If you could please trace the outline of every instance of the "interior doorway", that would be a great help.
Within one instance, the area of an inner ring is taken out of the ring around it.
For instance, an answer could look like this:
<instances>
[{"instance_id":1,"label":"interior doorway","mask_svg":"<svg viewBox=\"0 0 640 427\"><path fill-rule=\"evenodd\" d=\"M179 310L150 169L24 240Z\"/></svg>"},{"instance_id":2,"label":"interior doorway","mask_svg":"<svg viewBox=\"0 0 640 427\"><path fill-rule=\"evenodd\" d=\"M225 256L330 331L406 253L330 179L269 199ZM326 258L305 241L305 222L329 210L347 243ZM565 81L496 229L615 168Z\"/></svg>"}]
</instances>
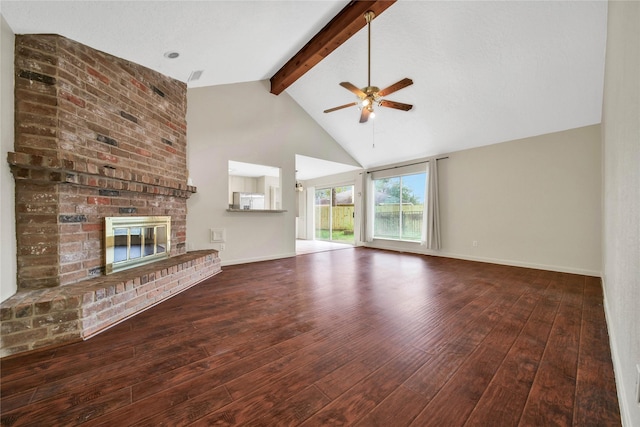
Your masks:
<instances>
[{"instance_id":1,"label":"interior doorway","mask_svg":"<svg viewBox=\"0 0 640 427\"><path fill-rule=\"evenodd\" d=\"M314 239L318 240L355 245L354 226L354 185L345 185L332 187L318 188L315 189L314 205Z\"/></svg>"}]
</instances>

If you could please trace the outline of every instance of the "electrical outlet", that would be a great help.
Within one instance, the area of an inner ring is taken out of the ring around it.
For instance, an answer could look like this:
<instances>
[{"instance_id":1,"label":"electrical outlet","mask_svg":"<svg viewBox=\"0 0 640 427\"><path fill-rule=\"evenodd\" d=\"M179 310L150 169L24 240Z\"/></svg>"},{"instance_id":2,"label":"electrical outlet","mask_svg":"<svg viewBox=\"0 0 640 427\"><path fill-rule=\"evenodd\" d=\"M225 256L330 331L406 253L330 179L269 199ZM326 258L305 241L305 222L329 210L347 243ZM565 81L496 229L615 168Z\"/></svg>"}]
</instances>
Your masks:
<instances>
[{"instance_id":1,"label":"electrical outlet","mask_svg":"<svg viewBox=\"0 0 640 427\"><path fill-rule=\"evenodd\" d=\"M224 251L226 246L224 245L226 244L222 243L218 246L220 246L220 251Z\"/></svg>"},{"instance_id":2,"label":"electrical outlet","mask_svg":"<svg viewBox=\"0 0 640 427\"><path fill-rule=\"evenodd\" d=\"M478 247L478 242L479 241L475 240L473 241L472 242L472 246L474 247Z\"/></svg>"}]
</instances>

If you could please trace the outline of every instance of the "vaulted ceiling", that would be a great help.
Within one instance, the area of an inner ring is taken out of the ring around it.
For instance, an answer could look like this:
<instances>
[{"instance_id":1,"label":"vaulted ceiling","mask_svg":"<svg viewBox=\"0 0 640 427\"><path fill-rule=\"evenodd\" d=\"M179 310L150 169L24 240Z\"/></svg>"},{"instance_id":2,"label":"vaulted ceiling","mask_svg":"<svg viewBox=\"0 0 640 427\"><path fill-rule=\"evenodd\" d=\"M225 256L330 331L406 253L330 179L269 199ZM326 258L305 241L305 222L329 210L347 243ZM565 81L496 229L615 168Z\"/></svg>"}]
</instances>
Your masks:
<instances>
[{"instance_id":1,"label":"vaulted ceiling","mask_svg":"<svg viewBox=\"0 0 640 427\"><path fill-rule=\"evenodd\" d=\"M399 1L377 16L371 24L371 84L383 88L407 76L415 83L386 98L415 105L407 112L377 106L375 119L359 124L360 113L356 106L325 114L326 109L355 101L355 95L338 85L346 80L361 88L367 85L367 32L364 27L286 89L288 94L365 168L599 123L601 118L607 12L607 1ZM192 72L202 70L201 78L188 83L189 88L269 79L349 2L332 0L310 1L2 1L0 11L15 33L56 33L187 82ZM181 53L177 59L168 59L163 54L173 51Z\"/></svg>"}]
</instances>

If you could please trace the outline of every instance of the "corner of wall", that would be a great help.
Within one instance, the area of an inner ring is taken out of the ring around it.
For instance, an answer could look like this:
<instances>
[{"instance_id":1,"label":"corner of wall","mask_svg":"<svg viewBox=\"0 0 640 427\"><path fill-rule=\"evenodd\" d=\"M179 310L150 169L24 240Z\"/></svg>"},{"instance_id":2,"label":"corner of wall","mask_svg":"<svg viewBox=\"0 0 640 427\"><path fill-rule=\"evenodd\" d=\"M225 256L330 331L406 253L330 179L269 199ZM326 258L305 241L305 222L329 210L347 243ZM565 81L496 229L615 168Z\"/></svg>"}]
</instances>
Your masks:
<instances>
[{"instance_id":1,"label":"corner of wall","mask_svg":"<svg viewBox=\"0 0 640 427\"><path fill-rule=\"evenodd\" d=\"M0 208L0 253L0 301L4 301L17 291L16 270L15 196L13 179L7 160L7 153L13 150L14 140L14 95L13 91L14 83L14 44L15 36L4 18L0 13L0 25L1 29L0 44L0 93L0 145L1 149L0 162Z\"/></svg>"},{"instance_id":2,"label":"corner of wall","mask_svg":"<svg viewBox=\"0 0 640 427\"><path fill-rule=\"evenodd\" d=\"M640 157L640 146L637 142L640 137L640 82L637 77L640 72L640 28L637 24L640 19L640 2L608 1L607 36L602 116L603 184L603 235L602 254L604 303L614 370L623 426L640 426L640 408L636 395L637 367L640 363L640 338L637 314L640 309L640 248L638 244L640 238L640 191L640 171L637 166L637 161Z\"/></svg>"},{"instance_id":3,"label":"corner of wall","mask_svg":"<svg viewBox=\"0 0 640 427\"><path fill-rule=\"evenodd\" d=\"M616 384L616 391L620 407L622 426L632 426L631 421L630 406L623 403L626 396L630 394L623 381L618 380L623 377L622 367L622 363L618 349L618 342L614 328L612 328L614 318L609 301L607 297L607 290L604 272L601 277L603 292L603 305L609 340L609 346L612 359L612 363L614 371L614 376Z\"/></svg>"}]
</instances>

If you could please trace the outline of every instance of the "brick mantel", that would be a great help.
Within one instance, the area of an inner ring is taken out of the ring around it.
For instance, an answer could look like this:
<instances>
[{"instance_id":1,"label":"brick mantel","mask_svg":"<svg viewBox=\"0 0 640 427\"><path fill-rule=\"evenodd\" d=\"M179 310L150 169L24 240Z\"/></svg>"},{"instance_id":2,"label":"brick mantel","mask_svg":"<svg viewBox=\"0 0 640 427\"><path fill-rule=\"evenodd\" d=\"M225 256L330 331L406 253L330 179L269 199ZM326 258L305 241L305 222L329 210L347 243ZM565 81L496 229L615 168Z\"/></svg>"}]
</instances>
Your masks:
<instances>
[{"instance_id":1,"label":"brick mantel","mask_svg":"<svg viewBox=\"0 0 640 427\"><path fill-rule=\"evenodd\" d=\"M119 171L114 168L107 167L99 168L94 165L70 160L60 160L56 158L25 153L9 152L7 160L11 167L15 179L36 183L65 183L115 190L126 190L135 192L166 195L170 195L187 199L193 193L197 191L196 187L188 185L183 182L140 174L129 171Z\"/></svg>"}]
</instances>

